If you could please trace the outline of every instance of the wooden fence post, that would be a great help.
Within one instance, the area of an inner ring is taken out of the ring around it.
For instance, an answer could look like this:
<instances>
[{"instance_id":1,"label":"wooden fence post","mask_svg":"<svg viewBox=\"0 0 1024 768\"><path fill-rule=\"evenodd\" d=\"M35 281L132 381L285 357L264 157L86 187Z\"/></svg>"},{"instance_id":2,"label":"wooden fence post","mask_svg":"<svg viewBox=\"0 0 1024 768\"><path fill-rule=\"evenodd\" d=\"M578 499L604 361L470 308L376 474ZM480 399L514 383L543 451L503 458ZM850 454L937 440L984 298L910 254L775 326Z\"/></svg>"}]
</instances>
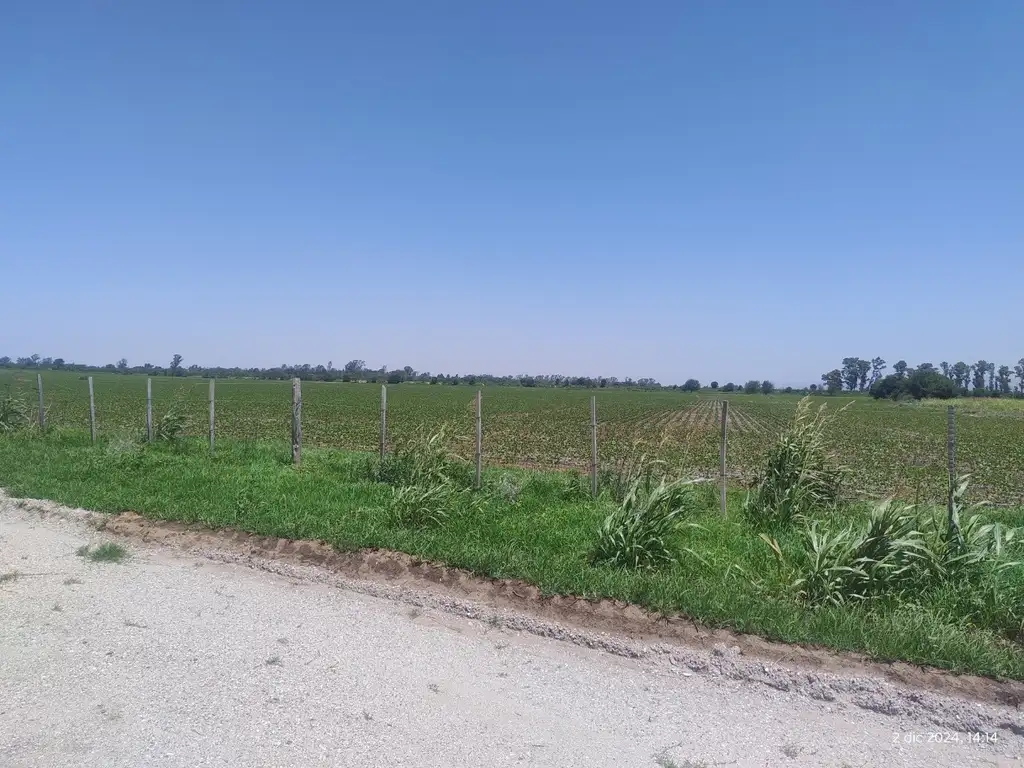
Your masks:
<instances>
[{"instance_id":1,"label":"wooden fence post","mask_svg":"<svg viewBox=\"0 0 1024 768\"><path fill-rule=\"evenodd\" d=\"M719 469L720 491L720 511L722 516L726 518L727 512L727 481L726 472L727 450L728 408L729 404L727 400L722 402L720 445L720 465Z\"/></svg>"},{"instance_id":2,"label":"wooden fence post","mask_svg":"<svg viewBox=\"0 0 1024 768\"><path fill-rule=\"evenodd\" d=\"M301 408L302 404L301 395L301 380L298 378L292 378L292 460L294 465L298 466L301 461Z\"/></svg>"},{"instance_id":3,"label":"wooden fence post","mask_svg":"<svg viewBox=\"0 0 1024 768\"><path fill-rule=\"evenodd\" d=\"M596 396L592 396L590 404L591 426L591 465L590 469L591 481L591 488L592 496L596 497L598 494L598 458L597 435L597 427Z\"/></svg>"},{"instance_id":4,"label":"wooden fence post","mask_svg":"<svg viewBox=\"0 0 1024 768\"><path fill-rule=\"evenodd\" d=\"M211 456L214 452L215 436L215 379L211 378L209 384L209 445Z\"/></svg>"},{"instance_id":5,"label":"wooden fence post","mask_svg":"<svg viewBox=\"0 0 1024 768\"><path fill-rule=\"evenodd\" d=\"M383 462L386 452L386 441L387 431L386 422L387 400L387 392L386 385L381 385L380 415L379 436L379 458Z\"/></svg>"},{"instance_id":6,"label":"wooden fence post","mask_svg":"<svg viewBox=\"0 0 1024 768\"><path fill-rule=\"evenodd\" d=\"M151 378L147 378L146 401L146 410L145 421L147 441L152 443L153 437L152 406L152 387Z\"/></svg>"},{"instance_id":7,"label":"wooden fence post","mask_svg":"<svg viewBox=\"0 0 1024 768\"><path fill-rule=\"evenodd\" d=\"M93 377L89 375L88 380L89 399L90 413L90 427L91 441L94 445L96 441L96 422L94 396L94 390Z\"/></svg>"},{"instance_id":8,"label":"wooden fence post","mask_svg":"<svg viewBox=\"0 0 1024 768\"><path fill-rule=\"evenodd\" d=\"M948 481L947 504L947 518L948 532L959 540L959 522L956 518L954 505L957 480L955 456L956 450L955 411L953 406L947 406L947 465Z\"/></svg>"},{"instance_id":9,"label":"wooden fence post","mask_svg":"<svg viewBox=\"0 0 1024 768\"><path fill-rule=\"evenodd\" d=\"M475 437L475 488L479 489L481 486L482 462L482 393L479 389L476 396Z\"/></svg>"},{"instance_id":10,"label":"wooden fence post","mask_svg":"<svg viewBox=\"0 0 1024 768\"><path fill-rule=\"evenodd\" d=\"M38 414L39 424L41 432L45 432L45 415L44 400L42 378L40 373L37 373L38 406Z\"/></svg>"}]
</instances>

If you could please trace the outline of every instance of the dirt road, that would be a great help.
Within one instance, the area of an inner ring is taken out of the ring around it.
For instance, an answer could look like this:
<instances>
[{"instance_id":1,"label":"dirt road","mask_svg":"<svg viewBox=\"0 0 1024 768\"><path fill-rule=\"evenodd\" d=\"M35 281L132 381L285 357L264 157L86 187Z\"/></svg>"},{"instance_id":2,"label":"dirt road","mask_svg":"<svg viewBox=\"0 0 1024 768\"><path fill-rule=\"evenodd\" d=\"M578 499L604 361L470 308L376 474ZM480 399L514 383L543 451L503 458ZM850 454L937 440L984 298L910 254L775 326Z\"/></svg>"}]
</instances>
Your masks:
<instances>
[{"instance_id":1,"label":"dirt road","mask_svg":"<svg viewBox=\"0 0 1024 768\"><path fill-rule=\"evenodd\" d=\"M7 766L571 766L1024 766L1024 731L1018 710L901 693L922 704L917 716L883 714L884 707L829 696L828 700L674 665L670 657L639 653L631 658L463 616L445 600L416 599L406 586L386 600L326 582L310 569L281 566L278 573L121 538L132 555L124 564L92 563L75 554L81 545L110 539L69 512L44 514L0 500L0 765ZM979 744L952 722L983 730ZM997 732L997 743L986 743L986 732Z\"/></svg>"}]
</instances>

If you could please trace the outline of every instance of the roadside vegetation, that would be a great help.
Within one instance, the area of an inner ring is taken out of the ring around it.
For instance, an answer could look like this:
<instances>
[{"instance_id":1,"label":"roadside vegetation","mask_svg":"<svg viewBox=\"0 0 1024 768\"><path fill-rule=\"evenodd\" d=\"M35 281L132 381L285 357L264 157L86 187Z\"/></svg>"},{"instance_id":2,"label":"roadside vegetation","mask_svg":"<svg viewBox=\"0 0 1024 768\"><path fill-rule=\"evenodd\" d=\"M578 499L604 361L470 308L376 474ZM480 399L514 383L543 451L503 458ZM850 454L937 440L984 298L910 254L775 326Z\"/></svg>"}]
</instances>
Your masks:
<instances>
[{"instance_id":1,"label":"roadside vegetation","mask_svg":"<svg viewBox=\"0 0 1024 768\"><path fill-rule=\"evenodd\" d=\"M81 431L53 431L43 437L30 428L11 430L0 438L0 483L11 495L43 498L106 512L132 510L151 517L242 529L262 535L325 540L343 551L367 546L394 549L492 577L525 579L547 593L619 599L662 612L783 641L819 645L962 671L1024 679L1024 512L968 503L968 477L954 487L954 516L943 507L896 501L848 502L839 491L847 477L828 434L835 414L804 402L792 420L777 431L761 470L748 486L730 489L725 519L718 512L717 487L644 453L643 443L631 447L632 455L603 467L600 498L590 498L588 480L578 474L494 468L484 471L483 489L474 490L472 466L462 456L457 435L447 429L415 431L397 442L383 462L366 453L307 448L300 469L292 467L287 444L221 440L212 458L204 441L181 436L147 445L134 434L104 438L94 447Z\"/></svg>"},{"instance_id":2,"label":"roadside vegetation","mask_svg":"<svg viewBox=\"0 0 1024 768\"><path fill-rule=\"evenodd\" d=\"M84 545L78 548L76 552L77 555L92 562L101 563L119 563L125 561L128 557L128 552L126 548L114 542L106 542L93 547L88 545Z\"/></svg>"},{"instance_id":3,"label":"roadside vegetation","mask_svg":"<svg viewBox=\"0 0 1024 768\"><path fill-rule=\"evenodd\" d=\"M8 387L0 394L0 434L15 432L30 428L32 424L32 417L30 409L24 396Z\"/></svg>"},{"instance_id":4,"label":"roadside vegetation","mask_svg":"<svg viewBox=\"0 0 1024 768\"><path fill-rule=\"evenodd\" d=\"M729 402L727 469L731 478L747 484L762 472L777 435L794 417L800 396L782 393L762 394L764 381L755 394L727 389L691 391L483 386L484 456L488 466L519 466L548 470L588 470L590 455L590 397L596 394L599 454L609 467L643 456L669 464L677 477L716 477L723 401ZM941 405L956 402L958 467L974 479L968 491L972 498L1000 504L1024 504L1024 441L1020 440L1024 410L1024 399L971 397L950 401L873 399L858 390L814 398L814 403L828 403L832 417L824 433L830 449L842 456L844 496L858 498L892 496L913 502L946 498L946 415ZM373 452L378 444L381 385L307 380L302 384L304 445ZM421 432L447 431L450 451L467 460L473 456L475 387L404 383L388 389L387 414L389 450ZM291 399L290 382L234 379L216 381L216 440L270 442L288 439ZM173 441L208 437L209 381L182 376L152 378L154 441ZM94 377L97 433L102 441L137 439L145 425L146 377L97 372ZM74 371L42 371L46 427L51 430L88 430L90 414L87 377ZM35 373L0 368L0 432L39 422ZM628 483L615 494L620 500L629 489Z\"/></svg>"}]
</instances>

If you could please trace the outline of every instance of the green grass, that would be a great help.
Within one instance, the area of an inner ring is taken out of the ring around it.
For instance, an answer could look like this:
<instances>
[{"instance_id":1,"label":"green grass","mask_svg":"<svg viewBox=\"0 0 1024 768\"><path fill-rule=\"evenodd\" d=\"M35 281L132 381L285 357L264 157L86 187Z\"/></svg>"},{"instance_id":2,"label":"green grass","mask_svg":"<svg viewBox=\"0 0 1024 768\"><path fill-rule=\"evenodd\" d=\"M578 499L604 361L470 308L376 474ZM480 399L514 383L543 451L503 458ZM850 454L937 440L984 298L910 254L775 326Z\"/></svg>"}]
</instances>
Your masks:
<instances>
[{"instance_id":1,"label":"green grass","mask_svg":"<svg viewBox=\"0 0 1024 768\"><path fill-rule=\"evenodd\" d=\"M367 479L368 454L324 449L305 450L301 469L292 468L287 444L223 441L212 458L201 440L151 447L120 439L91 446L86 432L0 438L0 482L12 495L41 498L105 512L133 510L149 517L241 529L262 535L325 540L339 549L383 547L464 568L486 576L527 579L546 593L620 599L666 613L681 613L712 626L724 626L778 640L819 645L958 670L1024 679L1024 648L960 620L947 607L956 594L936 594L917 605L885 604L810 607L798 600L771 551L743 519L743 492L730 492L728 520L715 513L715 494L697 494L700 503L686 520L700 524L676 532L677 560L661 568L639 571L592 564L589 558L611 502L566 494L567 480L559 474L489 468L480 500L436 525L406 526L390 512L391 487ZM1024 525L1020 508L1005 508L989 512L1007 525ZM799 546L797 534L782 532L777 541L787 553ZM854 507L843 512L844 520L865 513Z\"/></svg>"},{"instance_id":2,"label":"green grass","mask_svg":"<svg viewBox=\"0 0 1024 768\"><path fill-rule=\"evenodd\" d=\"M105 562L118 563L122 562L128 558L128 551L122 546L112 542L106 542L95 547L84 545L76 550L77 555L93 562Z\"/></svg>"},{"instance_id":3,"label":"green grass","mask_svg":"<svg viewBox=\"0 0 1024 768\"><path fill-rule=\"evenodd\" d=\"M920 402L921 407L938 408L944 411L950 404L954 404L959 412L974 415L985 415L1001 413L1008 413L1024 418L1024 399L1020 398L962 398L952 403L948 400L927 399Z\"/></svg>"},{"instance_id":4,"label":"green grass","mask_svg":"<svg viewBox=\"0 0 1024 768\"><path fill-rule=\"evenodd\" d=\"M609 462L639 442L682 474L714 475L718 466L718 420L723 399L730 401L729 470L737 476L748 477L761 466L780 428L791 421L799 398L781 393L771 396L699 392L483 387L485 459L490 465L520 465L547 469L586 468L589 460L589 399L597 396L601 460ZM854 401L829 430L829 441L851 473L847 491L857 497L895 495L911 500L941 500L946 492L945 403L899 404L857 394L815 399L835 409ZM1024 504L1024 401L967 399L958 400L958 470L973 474L972 497L1005 504ZM374 384L303 382L303 437L306 445L370 452L377 446L380 387ZM216 418L218 438L256 442L287 440L289 435L291 388L287 381L225 380L216 382ZM432 431L442 424L451 425L459 453L468 458L473 454L475 386L404 384L388 388L388 426L390 439L401 439L423 426ZM145 421L145 376L93 373L99 435L142 435ZM153 377L154 420L157 425L172 409L181 415L184 436L204 437L208 419L208 381L198 378ZM87 375L46 370L42 374L48 425L52 427L85 430L89 422ZM4 369L0 371L0 394L10 391L21 395L31 419L36 420L35 372Z\"/></svg>"}]
</instances>

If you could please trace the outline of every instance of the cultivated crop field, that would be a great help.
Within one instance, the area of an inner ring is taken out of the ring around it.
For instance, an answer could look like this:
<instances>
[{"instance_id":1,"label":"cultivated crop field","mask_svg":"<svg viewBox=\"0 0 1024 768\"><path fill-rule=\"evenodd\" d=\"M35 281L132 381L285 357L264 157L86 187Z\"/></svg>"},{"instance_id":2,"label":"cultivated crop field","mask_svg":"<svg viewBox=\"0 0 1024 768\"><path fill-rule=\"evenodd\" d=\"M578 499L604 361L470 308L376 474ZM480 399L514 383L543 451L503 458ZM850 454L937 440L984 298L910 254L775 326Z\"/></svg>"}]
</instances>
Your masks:
<instances>
[{"instance_id":1,"label":"cultivated crop field","mask_svg":"<svg viewBox=\"0 0 1024 768\"><path fill-rule=\"evenodd\" d=\"M589 460L589 400L597 395L600 461L610 461L639 444L644 450L684 472L709 476L717 474L722 394L700 393L501 387L484 387L484 454L487 465L518 465L542 468L587 468ZM831 427L829 438L838 459L852 470L851 496L897 495L909 499L942 499L946 483L945 403L898 404L855 396L815 398L834 410L850 403ZM958 471L973 473L972 496L1000 503L1024 503L1024 402L1001 400L951 400L957 407ZM306 445L374 450L378 442L380 387L372 384L303 382L303 438ZM419 429L451 425L454 450L468 457L473 453L475 387L402 383L388 388L388 439L397 441ZM216 383L216 437L249 441L288 440L290 427L291 385L286 381L224 380ZM768 447L795 412L798 397L785 395L729 395L728 471L738 484L751 477L762 463ZM101 437L138 436L144 428L146 378L97 373L94 378L98 430ZM48 426L57 428L88 429L89 415L87 380L82 374L46 371L43 378ZM153 378L154 418L175 407L185 415L187 435L206 436L208 381L200 378ZM0 394L9 388L35 403L35 373L1 371Z\"/></svg>"}]
</instances>

